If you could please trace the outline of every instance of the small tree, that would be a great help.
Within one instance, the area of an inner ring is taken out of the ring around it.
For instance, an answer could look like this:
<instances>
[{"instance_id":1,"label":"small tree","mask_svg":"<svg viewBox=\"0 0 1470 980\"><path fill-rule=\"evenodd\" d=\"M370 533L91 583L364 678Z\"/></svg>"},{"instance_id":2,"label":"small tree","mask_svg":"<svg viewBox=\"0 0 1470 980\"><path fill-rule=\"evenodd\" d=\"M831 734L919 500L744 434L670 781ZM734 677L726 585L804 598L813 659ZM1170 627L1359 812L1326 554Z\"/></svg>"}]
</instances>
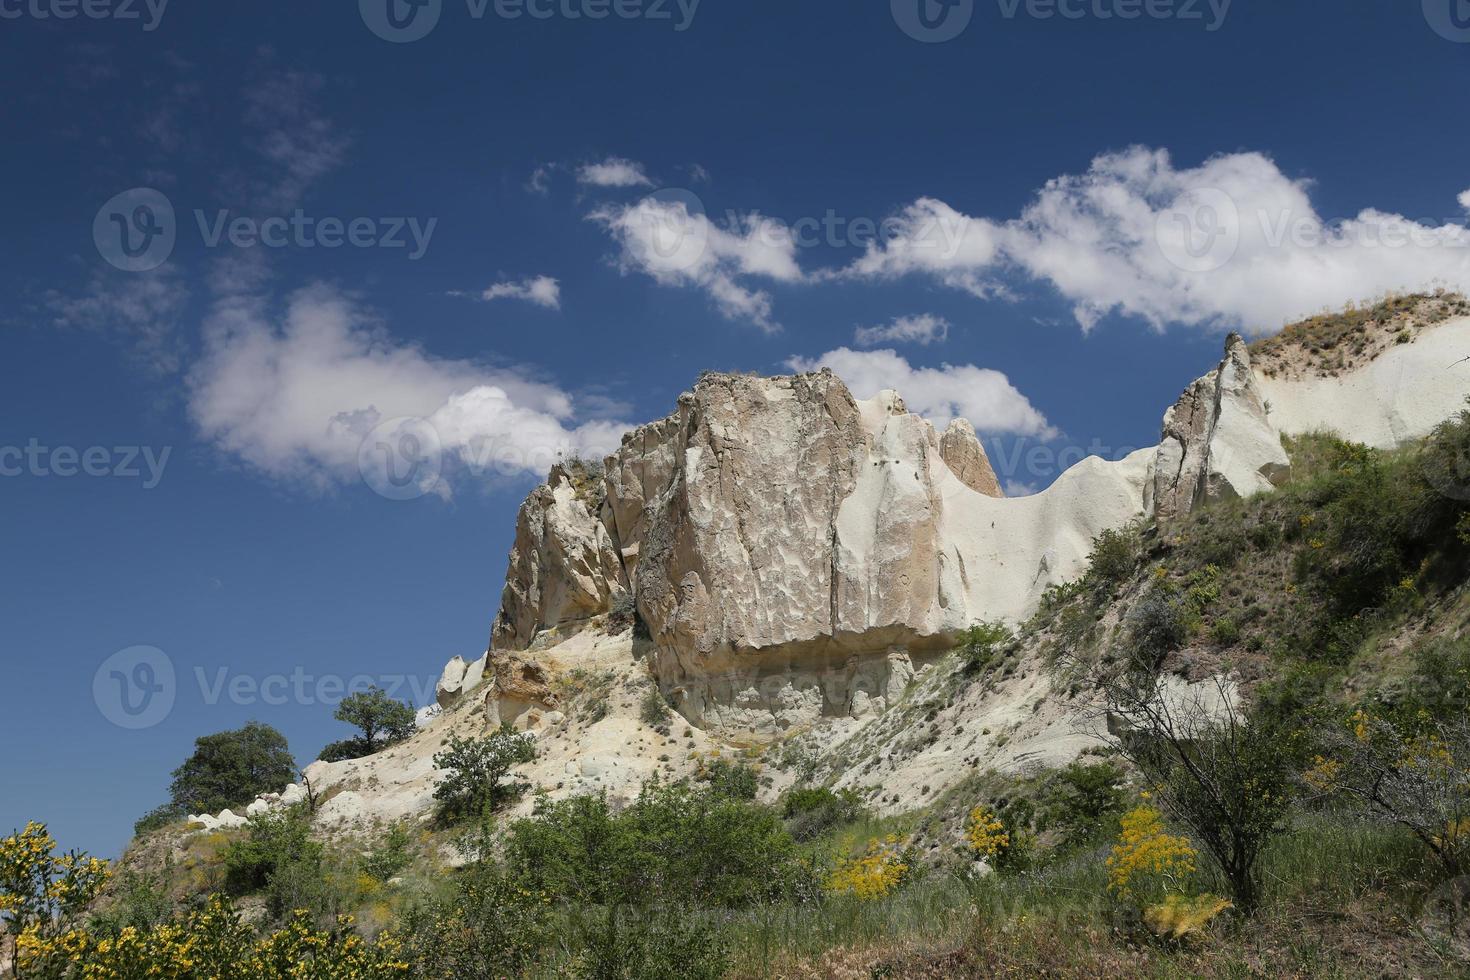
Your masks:
<instances>
[{"instance_id":1,"label":"small tree","mask_svg":"<svg viewBox=\"0 0 1470 980\"><path fill-rule=\"evenodd\" d=\"M529 734L518 733L507 723L492 735L476 739L451 738L446 749L433 757L435 766L448 774L435 790L435 799L439 801L440 819L447 822L488 813L503 803L518 797L527 788L525 784L502 782L514 766L531 761L535 756L534 740Z\"/></svg>"},{"instance_id":2,"label":"small tree","mask_svg":"<svg viewBox=\"0 0 1470 980\"><path fill-rule=\"evenodd\" d=\"M1260 893L1257 864L1265 844L1284 829L1282 821L1290 805L1293 767L1285 734L1265 723L1252 724L1241 714L1232 692L1217 680L1214 699L1198 693L1178 697L1170 696L1151 675L1148 680L1110 684L1108 691L1114 744L1143 774L1168 809L1193 831L1224 877L1237 910L1248 917L1259 907Z\"/></svg>"},{"instance_id":3,"label":"small tree","mask_svg":"<svg viewBox=\"0 0 1470 980\"><path fill-rule=\"evenodd\" d=\"M390 697L380 687L374 686L365 691L353 694L342 701L334 714L335 719L360 728L362 735L354 741L364 750L360 755L370 755L409 737L415 729L415 711L408 705Z\"/></svg>"},{"instance_id":4,"label":"small tree","mask_svg":"<svg viewBox=\"0 0 1470 980\"><path fill-rule=\"evenodd\" d=\"M171 795L174 806L186 813L212 813L248 802L265 792L278 792L293 781L296 770L286 738L272 727L256 722L251 722L241 729L204 736L196 740L194 754L173 772Z\"/></svg>"}]
</instances>

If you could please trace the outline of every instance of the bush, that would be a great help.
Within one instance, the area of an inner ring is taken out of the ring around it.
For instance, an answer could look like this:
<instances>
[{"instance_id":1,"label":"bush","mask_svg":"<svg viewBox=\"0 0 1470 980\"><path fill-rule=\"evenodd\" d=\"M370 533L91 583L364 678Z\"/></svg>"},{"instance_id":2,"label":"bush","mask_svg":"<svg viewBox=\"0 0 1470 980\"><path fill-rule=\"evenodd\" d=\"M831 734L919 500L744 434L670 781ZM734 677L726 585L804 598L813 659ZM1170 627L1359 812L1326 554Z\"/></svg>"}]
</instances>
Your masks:
<instances>
[{"instance_id":1,"label":"bush","mask_svg":"<svg viewBox=\"0 0 1470 980\"><path fill-rule=\"evenodd\" d=\"M1295 763L1290 750L1297 740L1260 719L1244 719L1234 706L1232 693L1221 688L1218 705L1198 696L1180 701L1161 693L1155 679L1142 684L1111 687L1107 693L1111 712L1125 722L1114 744L1137 767L1173 815L1191 828L1226 880L1237 908L1249 917L1259 905L1258 861L1263 847L1280 832L1291 801Z\"/></svg>"},{"instance_id":2,"label":"bush","mask_svg":"<svg viewBox=\"0 0 1470 980\"><path fill-rule=\"evenodd\" d=\"M747 765L722 758L716 758L711 762L702 766L698 777L701 782L707 783L711 791L719 795L736 800L750 801L755 799L758 791L758 775L755 769Z\"/></svg>"},{"instance_id":3,"label":"bush","mask_svg":"<svg viewBox=\"0 0 1470 980\"><path fill-rule=\"evenodd\" d=\"M718 980L726 974L731 962L729 945L712 926L695 915L671 907L645 911L611 907L596 921L579 923L578 941L579 949L571 974L582 980Z\"/></svg>"},{"instance_id":4,"label":"bush","mask_svg":"<svg viewBox=\"0 0 1470 980\"><path fill-rule=\"evenodd\" d=\"M1135 522L1118 529L1105 530L1095 538L1086 579L1095 590L1111 589L1129 578L1137 568L1142 554L1142 528Z\"/></svg>"},{"instance_id":5,"label":"bush","mask_svg":"<svg viewBox=\"0 0 1470 980\"><path fill-rule=\"evenodd\" d=\"M320 910L325 893L322 881L323 846L311 838L311 822L303 806L259 814L251 819L247 838L229 843L222 856L225 872L225 888L232 895L244 895L265 891L270 915L280 918L297 909Z\"/></svg>"},{"instance_id":6,"label":"bush","mask_svg":"<svg viewBox=\"0 0 1470 980\"><path fill-rule=\"evenodd\" d=\"M514 766L532 761L535 757L534 738L528 734L516 732L510 724L503 724L496 734L476 739L452 737L447 748L434 756L434 766L448 773L435 790L441 821L446 822L488 814L501 805L518 797L528 788L527 784L502 782Z\"/></svg>"},{"instance_id":7,"label":"bush","mask_svg":"<svg viewBox=\"0 0 1470 980\"><path fill-rule=\"evenodd\" d=\"M809 842L835 828L856 822L864 815L864 809L857 795L849 789L837 793L825 788L792 789L784 800L782 815L793 838L800 842Z\"/></svg>"},{"instance_id":8,"label":"bush","mask_svg":"<svg viewBox=\"0 0 1470 980\"><path fill-rule=\"evenodd\" d=\"M174 771L171 792L173 806L187 813L214 813L250 802L263 793L279 792L294 780L296 771L286 738L272 727L251 721L241 729L204 736L196 740L194 754Z\"/></svg>"},{"instance_id":9,"label":"bush","mask_svg":"<svg viewBox=\"0 0 1470 980\"><path fill-rule=\"evenodd\" d=\"M150 811L134 823L134 837L140 837L187 818L187 813L185 809L171 803L162 805Z\"/></svg>"},{"instance_id":10,"label":"bush","mask_svg":"<svg viewBox=\"0 0 1470 980\"><path fill-rule=\"evenodd\" d=\"M739 906L798 895L811 885L811 873L799 859L795 842L771 808L732 798L706 787L649 783L637 801L615 816L602 796L582 796L539 806L534 817L513 822L506 837L505 856L512 875L528 890L543 891L559 900L598 905L619 904L646 906L658 900L700 905Z\"/></svg>"},{"instance_id":11,"label":"bush","mask_svg":"<svg viewBox=\"0 0 1470 980\"><path fill-rule=\"evenodd\" d=\"M409 827L405 821L398 821L391 826L381 843L364 860L362 866L363 872L379 882L387 882L410 864L412 857L410 850L413 840Z\"/></svg>"},{"instance_id":12,"label":"bush","mask_svg":"<svg viewBox=\"0 0 1470 980\"><path fill-rule=\"evenodd\" d=\"M1189 637L1190 617L1183 600L1160 589L1155 589L1135 606L1128 616L1128 633L1130 645L1130 662L1135 670L1151 674L1167 654L1181 647Z\"/></svg>"},{"instance_id":13,"label":"bush","mask_svg":"<svg viewBox=\"0 0 1470 980\"><path fill-rule=\"evenodd\" d=\"M980 623L970 627L960 638L959 655L966 671L973 674L982 672L995 665L997 658L1014 640L1014 634L1002 621Z\"/></svg>"},{"instance_id":14,"label":"bush","mask_svg":"<svg viewBox=\"0 0 1470 980\"><path fill-rule=\"evenodd\" d=\"M408 947L416 976L431 980L451 977L466 980L493 980L522 974L550 941L550 909L542 895L524 890L487 862L476 862L457 874L450 894L444 899L415 905L405 916Z\"/></svg>"},{"instance_id":15,"label":"bush","mask_svg":"<svg viewBox=\"0 0 1470 980\"><path fill-rule=\"evenodd\" d=\"M1040 799L1044 827L1061 831L1069 842L1087 842L1097 839L1110 829L1114 817L1122 811L1126 799L1122 785L1125 775L1120 766L1110 762L1092 764L1076 761L1058 771Z\"/></svg>"},{"instance_id":16,"label":"bush","mask_svg":"<svg viewBox=\"0 0 1470 980\"><path fill-rule=\"evenodd\" d=\"M641 702L640 717L644 724L657 729L668 724L671 712L663 695L656 682L652 682L650 687L646 691Z\"/></svg>"}]
</instances>

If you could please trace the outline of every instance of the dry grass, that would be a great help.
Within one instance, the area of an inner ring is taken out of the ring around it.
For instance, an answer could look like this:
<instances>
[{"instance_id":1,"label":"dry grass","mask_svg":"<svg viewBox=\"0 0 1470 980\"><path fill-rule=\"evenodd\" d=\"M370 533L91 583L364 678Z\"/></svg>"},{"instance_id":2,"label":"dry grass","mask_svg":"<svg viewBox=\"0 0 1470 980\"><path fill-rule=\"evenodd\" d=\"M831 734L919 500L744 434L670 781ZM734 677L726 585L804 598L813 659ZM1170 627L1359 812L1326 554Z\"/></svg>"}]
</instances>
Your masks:
<instances>
[{"instance_id":1,"label":"dry grass","mask_svg":"<svg viewBox=\"0 0 1470 980\"><path fill-rule=\"evenodd\" d=\"M1441 291L1433 294L1415 294L1388 297L1377 303L1319 315L1285 327L1279 334L1251 344L1252 363L1270 377L1310 374L1332 376L1362 365L1396 344L1412 342L1418 331L1455 316L1470 315L1470 303L1460 294Z\"/></svg>"}]
</instances>

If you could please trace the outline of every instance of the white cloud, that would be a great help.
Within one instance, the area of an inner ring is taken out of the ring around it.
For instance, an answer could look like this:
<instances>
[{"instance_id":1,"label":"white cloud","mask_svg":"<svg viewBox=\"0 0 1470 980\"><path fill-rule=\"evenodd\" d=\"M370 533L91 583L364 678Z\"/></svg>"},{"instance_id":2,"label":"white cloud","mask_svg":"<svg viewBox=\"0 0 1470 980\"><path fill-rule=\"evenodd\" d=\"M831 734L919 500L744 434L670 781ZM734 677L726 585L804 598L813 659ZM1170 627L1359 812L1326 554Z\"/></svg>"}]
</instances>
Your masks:
<instances>
[{"instance_id":1,"label":"white cloud","mask_svg":"<svg viewBox=\"0 0 1470 980\"><path fill-rule=\"evenodd\" d=\"M318 106L318 98L326 82L317 74L279 68L268 54L261 57L252 83L245 91L245 122L252 132L251 147L276 170L275 177L255 187L256 204L267 211L280 212L295 207L308 189L344 161L351 141Z\"/></svg>"},{"instance_id":2,"label":"white cloud","mask_svg":"<svg viewBox=\"0 0 1470 980\"><path fill-rule=\"evenodd\" d=\"M190 292L182 277L166 265L147 273L116 273L109 269L95 271L82 292L71 296L54 290L46 296L46 306L52 317L52 325L62 328L94 330L103 333L125 345L133 356L155 374L171 374L180 368L184 349L176 328L188 302Z\"/></svg>"},{"instance_id":3,"label":"white cloud","mask_svg":"<svg viewBox=\"0 0 1470 980\"><path fill-rule=\"evenodd\" d=\"M1014 498L1032 496L1040 492L1039 484L1015 480L1007 480L1004 485L1005 495L1009 498Z\"/></svg>"},{"instance_id":4,"label":"white cloud","mask_svg":"<svg viewBox=\"0 0 1470 980\"><path fill-rule=\"evenodd\" d=\"M479 294L479 298L486 302L506 298L522 300L550 309L560 309L560 288L558 279L543 275L525 279L517 282L503 282L494 284Z\"/></svg>"},{"instance_id":5,"label":"white cloud","mask_svg":"<svg viewBox=\"0 0 1470 980\"><path fill-rule=\"evenodd\" d=\"M645 187L652 186L653 182L648 177L642 164L628 159L612 156L600 162L586 164L579 168L576 175L579 183L592 186L610 188Z\"/></svg>"},{"instance_id":6,"label":"white cloud","mask_svg":"<svg viewBox=\"0 0 1470 980\"><path fill-rule=\"evenodd\" d=\"M1470 212L1470 189L1467 189L1459 194L1457 199L1462 208L1469 212Z\"/></svg>"},{"instance_id":7,"label":"white cloud","mask_svg":"<svg viewBox=\"0 0 1470 980\"><path fill-rule=\"evenodd\" d=\"M768 293L742 284L739 280L749 277L791 283L803 281L793 237L782 223L754 214L739 218L734 227L720 228L698 207L678 196L652 195L632 205L600 208L588 217L606 228L620 246L618 262L623 272L640 271L662 285L695 286L703 289L726 318L751 322L772 334L781 329L772 316L772 302Z\"/></svg>"},{"instance_id":8,"label":"white cloud","mask_svg":"<svg viewBox=\"0 0 1470 980\"><path fill-rule=\"evenodd\" d=\"M1074 316L1085 329L1113 310L1141 317L1160 329L1171 321L1267 332L1296 317L1388 292L1440 285L1470 289L1470 235L1462 223L1423 224L1369 208L1344 221L1328 222L1313 208L1307 181L1286 177L1272 160L1257 152L1216 156L1194 168L1176 168L1167 151L1136 147L1096 157L1086 173L1049 180L1019 217L1001 223L965 215L941 201L922 198L899 214L893 239L873 247L841 273L848 278L884 279L919 273L980 296L993 295L1001 276L1009 271L1048 283L1074 304Z\"/></svg>"},{"instance_id":9,"label":"white cloud","mask_svg":"<svg viewBox=\"0 0 1470 980\"><path fill-rule=\"evenodd\" d=\"M789 368L800 373L829 368L843 380L858 399L871 398L884 389L897 390L910 410L928 418L941 429L957 416L968 419L978 431L991 434L1011 434L1053 438L1058 434L1039 410L1013 385L1004 373L971 365L943 365L938 368L916 368L893 350L856 351L843 347L811 359L792 357L786 362Z\"/></svg>"},{"instance_id":10,"label":"white cloud","mask_svg":"<svg viewBox=\"0 0 1470 980\"><path fill-rule=\"evenodd\" d=\"M889 324L869 327L858 327L855 332L855 341L859 346L870 347L885 343L909 342L926 346L935 342L942 342L947 339L950 323L945 318L930 314L895 317Z\"/></svg>"},{"instance_id":11,"label":"white cloud","mask_svg":"<svg viewBox=\"0 0 1470 980\"><path fill-rule=\"evenodd\" d=\"M626 424L599 420L575 424L573 398L559 388L527 376L525 372L436 357L388 337L352 299L320 285L291 295L278 319L265 301L245 295L220 300L205 326L205 353L189 374L189 411L200 432L221 450L272 477L325 489L362 479L358 459L366 437L386 421L406 417L426 420L443 448L445 477L430 489L445 494L453 482L521 472L542 476L562 453L600 454L616 447Z\"/></svg>"}]
</instances>

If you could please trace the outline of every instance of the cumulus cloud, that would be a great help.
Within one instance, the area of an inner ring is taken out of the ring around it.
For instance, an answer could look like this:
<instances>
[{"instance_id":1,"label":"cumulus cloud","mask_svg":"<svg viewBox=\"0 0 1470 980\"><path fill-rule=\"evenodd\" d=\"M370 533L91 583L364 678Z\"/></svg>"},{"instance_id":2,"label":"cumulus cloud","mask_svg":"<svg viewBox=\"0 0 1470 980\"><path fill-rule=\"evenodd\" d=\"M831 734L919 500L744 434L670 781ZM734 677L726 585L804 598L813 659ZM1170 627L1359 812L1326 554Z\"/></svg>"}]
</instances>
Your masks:
<instances>
[{"instance_id":1,"label":"cumulus cloud","mask_svg":"<svg viewBox=\"0 0 1470 980\"><path fill-rule=\"evenodd\" d=\"M864 347L872 347L880 344L908 342L926 346L935 342L942 342L947 339L950 324L945 318L929 314L896 317L889 324L867 327L858 327L855 332L855 343Z\"/></svg>"},{"instance_id":2,"label":"cumulus cloud","mask_svg":"<svg viewBox=\"0 0 1470 980\"><path fill-rule=\"evenodd\" d=\"M442 449L443 471L436 467L427 490L447 495L453 482L524 473L541 476L562 455L604 453L616 447L626 424L607 420L574 421L574 402L569 393L520 371L437 357L389 337L353 299L322 285L295 292L279 312L265 299L248 295L221 298L205 325L205 352L188 376L190 414L201 433L219 449L271 477L325 489L363 479L363 453L371 436L390 445L408 436Z\"/></svg>"},{"instance_id":3,"label":"cumulus cloud","mask_svg":"<svg viewBox=\"0 0 1470 980\"><path fill-rule=\"evenodd\" d=\"M516 281L510 281L493 284L479 294L479 298L487 302L505 298L521 300L550 309L560 309L560 288L558 279L543 275Z\"/></svg>"},{"instance_id":4,"label":"cumulus cloud","mask_svg":"<svg viewBox=\"0 0 1470 980\"><path fill-rule=\"evenodd\" d=\"M1060 176L1048 182L1020 216L1003 222L966 215L942 201L923 197L898 214L890 239L873 244L841 273L847 278L886 279L918 274L980 296L995 296L1004 275L1016 274L1049 284L1073 303L1075 319L1086 329L1114 310L1142 318L1158 328L1175 322L1267 332L1297 317L1387 292L1439 285L1470 289L1470 235L1462 222L1416 220L1370 208L1341 221L1328 221L1313 207L1308 181L1287 177L1271 159L1257 152L1219 155L1194 168L1177 168L1167 151L1137 147L1098 156L1084 174Z\"/></svg>"},{"instance_id":5,"label":"cumulus cloud","mask_svg":"<svg viewBox=\"0 0 1470 980\"><path fill-rule=\"evenodd\" d=\"M793 283L804 279L797 260L795 240L780 222L755 214L735 218L729 228L717 226L702 210L681 196L656 194L631 205L599 208L588 217L606 228L621 248L617 261L624 274L635 271L648 275L661 285L703 288L721 314L732 320L747 320L769 333L779 332L781 326L773 319L771 296L740 281L751 278Z\"/></svg>"},{"instance_id":6,"label":"cumulus cloud","mask_svg":"<svg viewBox=\"0 0 1470 980\"><path fill-rule=\"evenodd\" d=\"M609 188L650 187L653 183L646 173L643 164L624 158L611 156L602 161L585 164L577 170L576 176L579 183L591 186Z\"/></svg>"},{"instance_id":7,"label":"cumulus cloud","mask_svg":"<svg viewBox=\"0 0 1470 980\"><path fill-rule=\"evenodd\" d=\"M942 428L956 417L967 418L980 433L1034 436L1049 440L1059 433L1002 372L969 365L942 365L938 368L916 368L894 350L856 351L842 347L812 359L793 357L786 362L789 368L800 373L829 368L846 383L857 399L871 398L886 388L898 391L910 409Z\"/></svg>"},{"instance_id":8,"label":"cumulus cloud","mask_svg":"<svg viewBox=\"0 0 1470 980\"><path fill-rule=\"evenodd\" d=\"M1459 194L1457 199L1462 208L1469 212L1470 212L1470 189L1467 189Z\"/></svg>"}]
</instances>

